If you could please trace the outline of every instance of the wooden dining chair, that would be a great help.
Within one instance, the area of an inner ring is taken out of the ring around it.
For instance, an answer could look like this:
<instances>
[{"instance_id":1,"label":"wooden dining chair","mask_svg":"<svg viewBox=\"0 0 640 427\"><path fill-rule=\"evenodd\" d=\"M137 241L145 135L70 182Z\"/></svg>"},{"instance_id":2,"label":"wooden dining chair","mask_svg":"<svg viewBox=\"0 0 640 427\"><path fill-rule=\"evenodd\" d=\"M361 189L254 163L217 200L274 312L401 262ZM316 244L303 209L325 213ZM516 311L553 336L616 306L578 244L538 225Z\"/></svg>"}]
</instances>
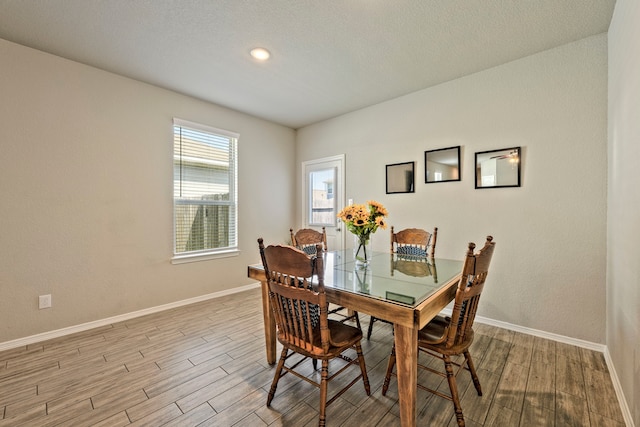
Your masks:
<instances>
[{"instance_id":1,"label":"wooden dining chair","mask_svg":"<svg viewBox=\"0 0 640 427\"><path fill-rule=\"evenodd\" d=\"M319 426L326 426L326 407L332 403L347 390L361 379L364 385L366 394L370 396L370 387L361 346L362 333L360 329L328 318L328 304L324 286L324 269L321 245L317 245L317 255L311 255L291 246L265 246L261 237L258 244L269 288L269 302L276 320L277 338L283 347L281 354L267 399L267 406L271 405L280 378L288 373L292 374L320 388L319 419ZM359 374L341 389L334 392L332 397L328 399L328 383L352 365L359 365ZM295 369L308 358L322 361L321 376L320 383ZM340 363L340 367L329 374L329 361ZM317 283L311 280L317 276ZM356 351L354 357L350 350ZM295 358L297 354L303 358Z\"/></svg>"},{"instance_id":2,"label":"wooden dining chair","mask_svg":"<svg viewBox=\"0 0 640 427\"><path fill-rule=\"evenodd\" d=\"M290 227L290 234L292 245L308 254L316 254L316 245L321 245L324 252L328 250L327 244L326 231L325 227L322 227L322 232L311 229L301 229L295 232ZM329 315L336 315L340 317L340 321L344 323L351 320L355 321L358 328L361 328L359 317L357 312L353 311L349 311L346 307L334 305L329 311Z\"/></svg>"},{"instance_id":3,"label":"wooden dining chair","mask_svg":"<svg viewBox=\"0 0 640 427\"><path fill-rule=\"evenodd\" d=\"M418 332L418 352L442 359L444 363L444 372L419 363L417 367L441 376L448 380L450 394L446 394L418 383L419 388L440 396L453 402L458 425L464 427L465 424L456 381L456 377L463 368L469 371L478 395L482 396L482 389L469 350L474 338L473 325L479 301L488 273L495 246L492 236L488 236L484 246L478 253L474 253L475 243L469 243L463 266L461 278L458 284L451 316L437 316L422 329ZM382 394L385 395L389 386L391 376L395 376L393 370L396 360L394 344L388 363L387 371L383 385ZM465 360L460 364L453 361L451 357L463 354ZM455 373L452 366L456 366Z\"/></svg>"},{"instance_id":4,"label":"wooden dining chair","mask_svg":"<svg viewBox=\"0 0 640 427\"><path fill-rule=\"evenodd\" d=\"M401 230L396 233L393 226L390 227L391 239L391 253L419 256L428 256L434 259L438 228L436 226L431 234L424 229L410 228Z\"/></svg>"},{"instance_id":5,"label":"wooden dining chair","mask_svg":"<svg viewBox=\"0 0 640 427\"><path fill-rule=\"evenodd\" d=\"M390 227L391 243L391 255L396 254L399 256L406 256L408 260L412 257L422 257L413 261L424 261L426 265L422 266L428 268L428 264L427 256L434 259L438 228L436 226L431 234L423 229L412 228L404 229L396 233L393 226ZM373 330L373 326L375 322L380 321L390 324L393 322L371 316L370 319L367 332L367 340L370 340ZM395 271L393 265L394 260L392 258L392 266L391 275ZM421 267L417 264L412 266L418 269ZM415 273L410 275L416 276Z\"/></svg>"},{"instance_id":6,"label":"wooden dining chair","mask_svg":"<svg viewBox=\"0 0 640 427\"><path fill-rule=\"evenodd\" d=\"M292 245L300 249L306 253L312 255L316 253L316 245L320 244L323 251L327 251L327 245L326 230L323 226L321 232L311 229L300 229L294 233L293 229L290 227L290 234Z\"/></svg>"}]
</instances>

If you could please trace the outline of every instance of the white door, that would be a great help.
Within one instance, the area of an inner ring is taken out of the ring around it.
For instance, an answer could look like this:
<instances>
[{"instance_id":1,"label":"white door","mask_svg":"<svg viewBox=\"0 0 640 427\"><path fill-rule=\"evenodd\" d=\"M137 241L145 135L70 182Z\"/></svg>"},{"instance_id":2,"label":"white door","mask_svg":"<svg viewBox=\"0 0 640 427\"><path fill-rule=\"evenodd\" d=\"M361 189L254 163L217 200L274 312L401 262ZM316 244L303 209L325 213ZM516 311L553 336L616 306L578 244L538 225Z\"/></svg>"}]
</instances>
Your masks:
<instances>
[{"instance_id":1,"label":"white door","mask_svg":"<svg viewBox=\"0 0 640 427\"><path fill-rule=\"evenodd\" d=\"M303 204L301 211L303 216L302 220L303 228L311 228L320 231L324 225L327 235L327 245L329 250L342 250L344 246L344 234L342 230L342 222L337 219L337 215L344 206L344 155L303 162L302 167L303 182L302 187L303 194L301 199Z\"/></svg>"}]
</instances>

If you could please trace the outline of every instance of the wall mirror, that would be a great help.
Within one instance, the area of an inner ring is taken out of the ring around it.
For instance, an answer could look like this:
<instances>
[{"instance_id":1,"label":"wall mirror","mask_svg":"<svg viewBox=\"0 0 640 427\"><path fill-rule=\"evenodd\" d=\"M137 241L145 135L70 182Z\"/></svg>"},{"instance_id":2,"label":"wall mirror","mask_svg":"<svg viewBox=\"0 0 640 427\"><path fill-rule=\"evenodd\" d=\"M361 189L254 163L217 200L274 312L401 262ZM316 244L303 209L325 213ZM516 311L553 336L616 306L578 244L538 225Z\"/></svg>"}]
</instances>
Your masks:
<instances>
[{"instance_id":1,"label":"wall mirror","mask_svg":"<svg viewBox=\"0 0 640 427\"><path fill-rule=\"evenodd\" d=\"M432 183L454 181L460 181L460 146L425 151L425 183Z\"/></svg>"},{"instance_id":2,"label":"wall mirror","mask_svg":"<svg viewBox=\"0 0 640 427\"><path fill-rule=\"evenodd\" d=\"M504 149L489 151L475 153L475 189L484 188L515 187L520 187L520 175L521 153L520 147L513 147Z\"/></svg>"},{"instance_id":3,"label":"wall mirror","mask_svg":"<svg viewBox=\"0 0 640 427\"><path fill-rule=\"evenodd\" d=\"M404 162L406 163L401 163L386 165L386 194L399 193L414 193L414 166L415 162Z\"/></svg>"}]
</instances>

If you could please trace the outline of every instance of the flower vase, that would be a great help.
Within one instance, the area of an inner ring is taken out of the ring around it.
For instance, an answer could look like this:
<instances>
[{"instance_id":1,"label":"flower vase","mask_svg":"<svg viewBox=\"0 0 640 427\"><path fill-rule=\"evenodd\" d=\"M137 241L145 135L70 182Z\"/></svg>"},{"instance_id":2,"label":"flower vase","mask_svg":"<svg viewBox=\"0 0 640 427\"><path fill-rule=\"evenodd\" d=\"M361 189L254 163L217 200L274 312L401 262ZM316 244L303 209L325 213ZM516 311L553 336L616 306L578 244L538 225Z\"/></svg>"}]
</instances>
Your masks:
<instances>
[{"instance_id":1,"label":"flower vase","mask_svg":"<svg viewBox=\"0 0 640 427\"><path fill-rule=\"evenodd\" d=\"M354 289L361 293L370 294L372 285L372 272L367 268L356 268L353 275L354 277Z\"/></svg>"},{"instance_id":2,"label":"flower vase","mask_svg":"<svg viewBox=\"0 0 640 427\"><path fill-rule=\"evenodd\" d=\"M353 248L355 263L357 268L362 269L367 268L369 264L372 254L371 245L371 241L370 236L358 235L354 235L354 250Z\"/></svg>"}]
</instances>

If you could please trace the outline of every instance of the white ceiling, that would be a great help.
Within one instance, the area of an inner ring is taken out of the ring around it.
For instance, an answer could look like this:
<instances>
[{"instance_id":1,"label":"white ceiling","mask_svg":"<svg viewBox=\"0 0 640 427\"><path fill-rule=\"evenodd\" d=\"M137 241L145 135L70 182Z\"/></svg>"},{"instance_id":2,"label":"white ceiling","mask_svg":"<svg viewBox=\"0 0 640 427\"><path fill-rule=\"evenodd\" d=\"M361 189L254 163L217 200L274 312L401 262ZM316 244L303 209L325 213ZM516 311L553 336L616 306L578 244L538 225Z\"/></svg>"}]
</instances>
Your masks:
<instances>
[{"instance_id":1,"label":"white ceiling","mask_svg":"<svg viewBox=\"0 0 640 427\"><path fill-rule=\"evenodd\" d=\"M100 0L0 0L0 38L173 90L294 128L300 127L486 69L548 49L607 31L616 0ZM247 52L257 45L272 51L272 59L265 63L254 62Z\"/></svg>"}]
</instances>

